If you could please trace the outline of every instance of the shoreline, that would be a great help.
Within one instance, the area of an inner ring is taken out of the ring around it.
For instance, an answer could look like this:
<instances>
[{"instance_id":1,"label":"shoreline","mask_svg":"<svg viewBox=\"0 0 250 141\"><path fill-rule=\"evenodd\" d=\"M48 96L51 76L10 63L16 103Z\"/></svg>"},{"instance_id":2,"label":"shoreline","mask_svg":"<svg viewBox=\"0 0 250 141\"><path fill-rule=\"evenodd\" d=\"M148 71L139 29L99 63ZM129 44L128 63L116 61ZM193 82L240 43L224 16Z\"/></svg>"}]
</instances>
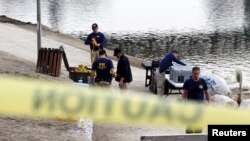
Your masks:
<instances>
[{"instance_id":1,"label":"shoreline","mask_svg":"<svg viewBox=\"0 0 250 141\"><path fill-rule=\"evenodd\" d=\"M48 37L54 40L59 41L77 48L83 50L90 52L89 46L86 46L82 40L78 38L73 37L72 35L60 33L61 32L54 31L46 26L42 25L42 36L47 37ZM14 19L8 17L4 15L1 15L0 18L0 22L3 23L9 23L17 26L24 29L34 32L36 32L36 24L33 24L29 22L24 22ZM132 66L143 69L144 68L140 65L143 61L143 59L142 59L124 54L129 57L130 65ZM113 60L117 60L113 55L113 50L106 48L105 49L109 58Z\"/></svg>"}]
</instances>

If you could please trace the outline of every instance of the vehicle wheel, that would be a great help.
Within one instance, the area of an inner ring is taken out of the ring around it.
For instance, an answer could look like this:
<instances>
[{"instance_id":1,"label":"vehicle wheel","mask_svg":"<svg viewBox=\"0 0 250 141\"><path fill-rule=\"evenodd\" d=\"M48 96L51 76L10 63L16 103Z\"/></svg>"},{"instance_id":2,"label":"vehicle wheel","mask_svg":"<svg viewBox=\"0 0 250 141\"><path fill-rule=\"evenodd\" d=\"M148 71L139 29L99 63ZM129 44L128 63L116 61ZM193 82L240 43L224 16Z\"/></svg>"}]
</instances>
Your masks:
<instances>
[{"instance_id":1,"label":"vehicle wheel","mask_svg":"<svg viewBox=\"0 0 250 141\"><path fill-rule=\"evenodd\" d=\"M154 91L151 91L155 94L157 94L157 80L156 75L154 70L152 77L153 75L153 89L152 90Z\"/></svg>"},{"instance_id":2,"label":"vehicle wheel","mask_svg":"<svg viewBox=\"0 0 250 141\"><path fill-rule=\"evenodd\" d=\"M154 87L154 92L157 96L157 83L156 79L153 80L155 81L154 84L155 84Z\"/></svg>"},{"instance_id":3,"label":"vehicle wheel","mask_svg":"<svg viewBox=\"0 0 250 141\"><path fill-rule=\"evenodd\" d=\"M152 75L151 75L149 87L150 92L153 92L153 82L154 84L153 80L154 80Z\"/></svg>"},{"instance_id":4,"label":"vehicle wheel","mask_svg":"<svg viewBox=\"0 0 250 141\"><path fill-rule=\"evenodd\" d=\"M165 81L164 86L164 95L169 95L169 82L167 81Z\"/></svg>"}]
</instances>

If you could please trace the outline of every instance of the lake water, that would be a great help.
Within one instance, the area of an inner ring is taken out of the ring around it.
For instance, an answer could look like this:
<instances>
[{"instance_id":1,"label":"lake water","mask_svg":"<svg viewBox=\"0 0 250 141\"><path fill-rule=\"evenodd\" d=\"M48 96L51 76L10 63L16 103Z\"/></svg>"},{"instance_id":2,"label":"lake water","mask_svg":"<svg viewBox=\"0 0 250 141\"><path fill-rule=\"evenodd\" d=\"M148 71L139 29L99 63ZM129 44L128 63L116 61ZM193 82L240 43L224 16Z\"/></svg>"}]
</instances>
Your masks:
<instances>
[{"instance_id":1,"label":"lake water","mask_svg":"<svg viewBox=\"0 0 250 141\"><path fill-rule=\"evenodd\" d=\"M121 47L125 49L127 54L142 58L162 58L169 50L176 49L181 51L184 61L191 65L197 65L205 69L214 71L222 75L227 79L234 79L234 72L236 68L241 68L245 79L250 81L250 47L250 27L250 2L247 0L41 0L41 7L42 23L54 30L64 33L83 38L91 31L91 24L95 22L99 24L100 31L104 32L107 37L109 42L107 46L110 48ZM36 23L36 0L0 0L0 15L5 15L12 18L26 22Z\"/></svg>"}]
</instances>

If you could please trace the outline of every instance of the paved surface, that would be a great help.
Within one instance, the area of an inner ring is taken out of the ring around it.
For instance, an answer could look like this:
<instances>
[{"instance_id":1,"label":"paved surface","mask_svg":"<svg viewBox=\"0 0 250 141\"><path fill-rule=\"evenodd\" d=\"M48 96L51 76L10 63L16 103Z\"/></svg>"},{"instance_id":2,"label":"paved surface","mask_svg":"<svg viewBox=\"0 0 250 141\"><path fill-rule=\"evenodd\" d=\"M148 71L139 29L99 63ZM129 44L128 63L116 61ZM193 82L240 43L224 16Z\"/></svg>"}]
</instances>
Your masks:
<instances>
[{"instance_id":1,"label":"paved surface","mask_svg":"<svg viewBox=\"0 0 250 141\"><path fill-rule=\"evenodd\" d=\"M6 23L0 23L0 51L4 51L16 56L18 58L22 58L31 61L35 63L37 62L37 34L31 31L20 28L15 25ZM63 45L67 56L68 60L70 66L77 66L80 64L91 66L90 59L90 55L89 51L83 50L67 44L42 36L42 47L51 48L57 48L61 45ZM145 79L145 70L133 67L131 67L133 75L133 81L130 85L130 89L132 89L138 91L145 92L149 93L149 89L144 87ZM68 75L68 73L65 68L63 62L62 64L62 69L61 76L64 75ZM113 87L117 89L118 85L117 82L113 81ZM116 67L117 63L116 61L112 61L114 62L114 66ZM83 48L90 48L88 47L83 44Z\"/></svg>"}]
</instances>

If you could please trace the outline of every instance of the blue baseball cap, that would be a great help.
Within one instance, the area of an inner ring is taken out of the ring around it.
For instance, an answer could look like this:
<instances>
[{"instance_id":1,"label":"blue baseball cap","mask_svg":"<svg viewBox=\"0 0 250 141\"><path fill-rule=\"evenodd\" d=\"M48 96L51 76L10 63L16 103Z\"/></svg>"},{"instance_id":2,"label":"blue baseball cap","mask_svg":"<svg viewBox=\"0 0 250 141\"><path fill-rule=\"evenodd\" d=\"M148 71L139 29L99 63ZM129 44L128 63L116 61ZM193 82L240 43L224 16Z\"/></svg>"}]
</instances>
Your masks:
<instances>
[{"instance_id":1,"label":"blue baseball cap","mask_svg":"<svg viewBox=\"0 0 250 141\"><path fill-rule=\"evenodd\" d=\"M95 23L92 24L92 29L98 28L98 25Z\"/></svg>"}]
</instances>

